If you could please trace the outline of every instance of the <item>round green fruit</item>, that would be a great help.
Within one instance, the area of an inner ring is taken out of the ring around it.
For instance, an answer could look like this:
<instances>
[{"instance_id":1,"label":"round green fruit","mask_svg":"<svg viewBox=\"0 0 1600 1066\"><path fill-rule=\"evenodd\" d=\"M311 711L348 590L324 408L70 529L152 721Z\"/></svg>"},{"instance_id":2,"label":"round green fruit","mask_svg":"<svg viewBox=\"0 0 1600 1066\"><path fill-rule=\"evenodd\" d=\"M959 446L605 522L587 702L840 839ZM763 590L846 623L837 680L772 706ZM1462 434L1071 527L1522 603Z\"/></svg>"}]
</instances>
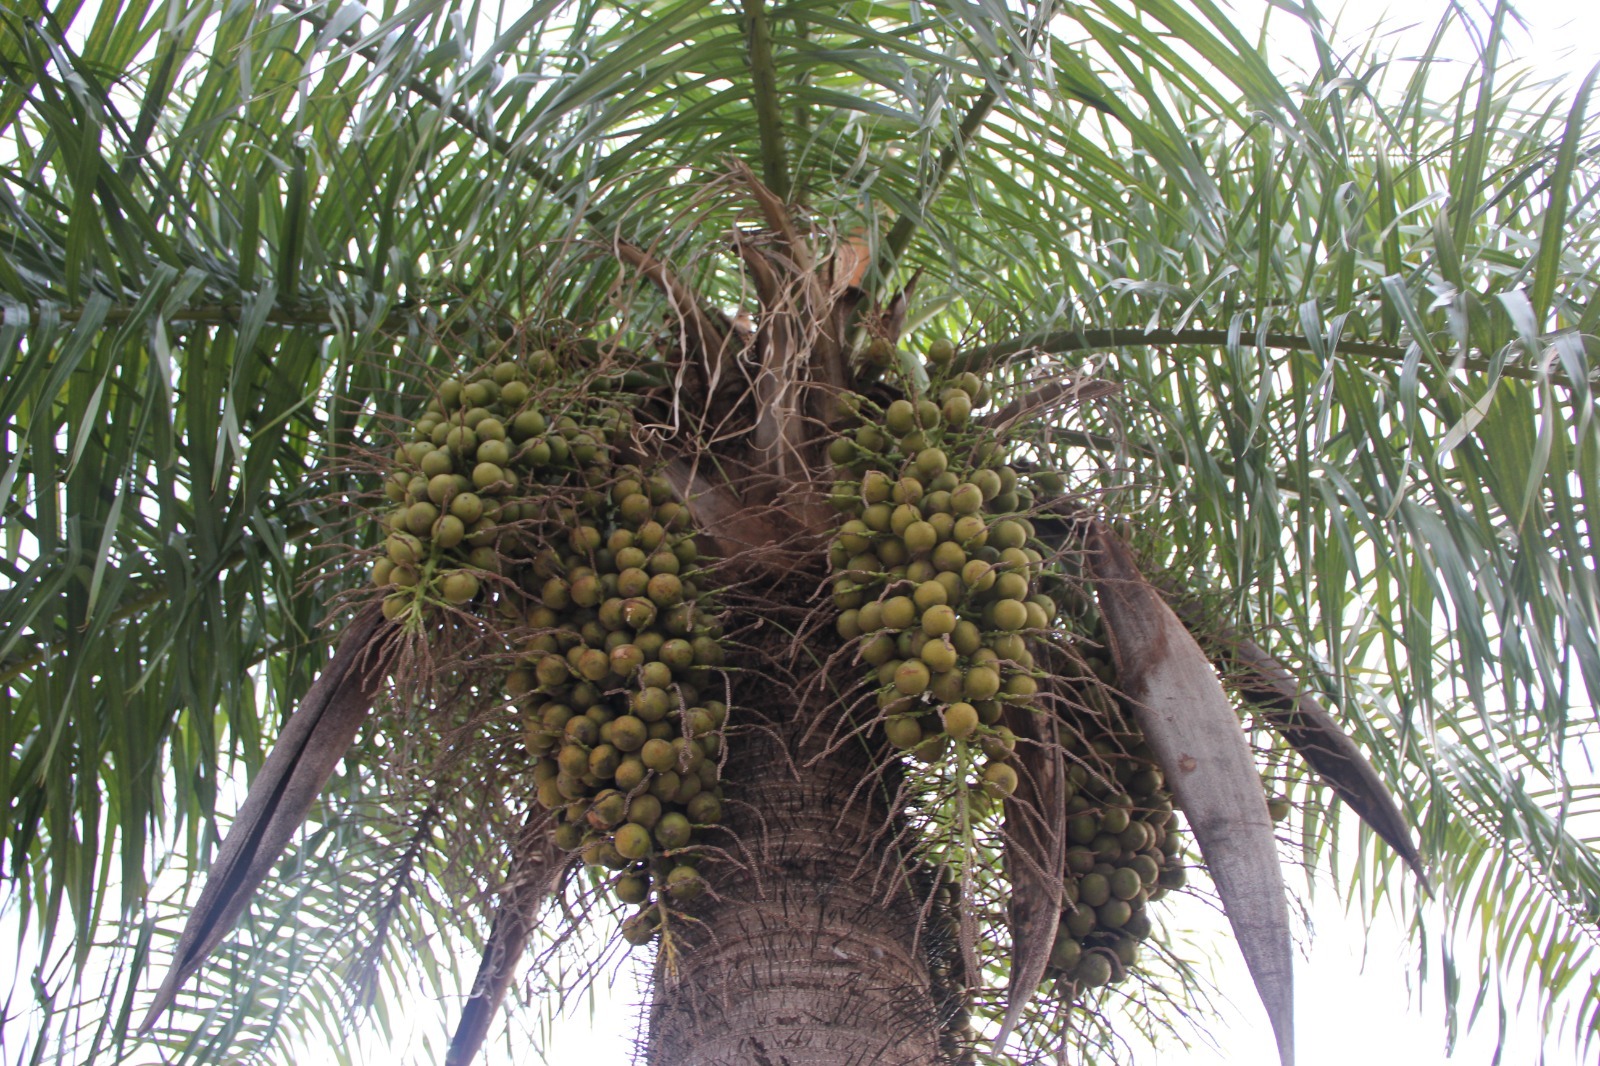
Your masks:
<instances>
[{"instance_id":1,"label":"round green fruit","mask_svg":"<svg viewBox=\"0 0 1600 1066\"><path fill-rule=\"evenodd\" d=\"M1113 968L1110 959L1098 951L1092 951L1082 955L1073 971L1073 980L1079 985L1086 988L1103 986L1111 982L1113 975Z\"/></svg>"},{"instance_id":2,"label":"round green fruit","mask_svg":"<svg viewBox=\"0 0 1600 1066\"><path fill-rule=\"evenodd\" d=\"M997 762L986 765L981 776L981 786L985 792L996 798L1006 798L1014 793L1019 783L1016 770L1008 764Z\"/></svg>"},{"instance_id":3,"label":"round green fruit","mask_svg":"<svg viewBox=\"0 0 1600 1066\"><path fill-rule=\"evenodd\" d=\"M945 732L954 739L964 740L971 736L979 724L978 712L971 704L964 702L957 702L949 705L943 713L944 727Z\"/></svg>"},{"instance_id":4,"label":"round green fruit","mask_svg":"<svg viewBox=\"0 0 1600 1066\"><path fill-rule=\"evenodd\" d=\"M671 850L684 847L688 844L691 834L691 824L683 813L671 812L664 815L654 828L655 839L663 848Z\"/></svg>"},{"instance_id":5,"label":"round green fruit","mask_svg":"<svg viewBox=\"0 0 1600 1066\"><path fill-rule=\"evenodd\" d=\"M440 594L449 602L457 605L464 604L476 597L480 589L479 580L472 574L457 570L449 572L445 575L440 583Z\"/></svg>"}]
</instances>

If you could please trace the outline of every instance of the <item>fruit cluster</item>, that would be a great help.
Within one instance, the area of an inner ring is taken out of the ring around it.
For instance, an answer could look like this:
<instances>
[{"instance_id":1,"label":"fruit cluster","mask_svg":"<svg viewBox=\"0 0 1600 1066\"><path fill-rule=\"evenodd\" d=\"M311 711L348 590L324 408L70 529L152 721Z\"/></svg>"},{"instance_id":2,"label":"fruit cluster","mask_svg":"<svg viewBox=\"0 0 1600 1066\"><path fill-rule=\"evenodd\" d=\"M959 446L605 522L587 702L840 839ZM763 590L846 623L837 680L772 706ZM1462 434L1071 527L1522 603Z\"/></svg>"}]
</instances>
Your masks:
<instances>
[{"instance_id":1,"label":"fruit cluster","mask_svg":"<svg viewBox=\"0 0 1600 1066\"><path fill-rule=\"evenodd\" d=\"M1066 792L1067 834L1064 909L1050 958L1050 973L1083 989L1122 981L1138 960L1140 944L1152 931L1145 904L1184 884L1183 839L1176 826L1171 797L1154 754L1104 685L1115 680L1110 662L1092 656L1086 660L1089 673L1076 687L1074 706L1063 710L1057 729L1068 763Z\"/></svg>"},{"instance_id":2,"label":"fruit cluster","mask_svg":"<svg viewBox=\"0 0 1600 1066\"><path fill-rule=\"evenodd\" d=\"M1054 472L1019 473L1005 464L1006 450L971 413L989 404L986 386L972 373L951 374L954 350L946 341L929 350L926 391L902 381L906 394L880 406L859 395L849 399L861 422L830 447L830 458L843 473L833 487L832 504L844 514L830 551L838 631L872 670L883 733L892 745L932 764L958 745L963 766L974 747L987 760L976 780L983 803L1011 795L1018 785L1013 734L1002 724L1007 704L1034 714L1057 713L1056 728L1067 763L1065 900L1048 972L1077 992L1124 979L1151 927L1145 904L1183 883L1182 844L1160 768L1150 750L1110 693L1111 663L1091 657L1083 676L1055 679L1079 707L1039 707L1039 680L1045 676L1030 650L1030 641L1055 642L1058 616L1087 611L1081 595L1044 551L1029 517L1038 495L1059 497L1064 483Z\"/></svg>"},{"instance_id":3,"label":"fruit cluster","mask_svg":"<svg viewBox=\"0 0 1600 1066\"><path fill-rule=\"evenodd\" d=\"M461 380L445 380L414 428L413 440L400 446L385 490L396 506L386 520L391 531L372 578L388 591L383 606L388 617L422 622L441 604L487 612L491 598L525 633L505 686L521 713L539 803L556 813L555 841L605 878L618 901L643 906L623 924L629 942L647 942L660 924L664 901L690 899L704 888L693 859L697 830L721 820L717 762L728 708L716 699L702 699L723 659L720 627L707 608L689 515L666 480L617 458L632 436L628 411L593 395L536 387L551 367L549 353L537 352L526 363L502 362Z\"/></svg>"},{"instance_id":4,"label":"fruit cluster","mask_svg":"<svg viewBox=\"0 0 1600 1066\"><path fill-rule=\"evenodd\" d=\"M883 730L890 743L929 763L942 758L952 742L975 745L986 757L977 782L990 797L1006 797L1018 786L1017 770L1009 763L1016 739L1001 722L1004 703L1028 704L1038 689L1025 632L1047 630L1056 616L1056 602L1038 591L1045 558L1032 544L1035 529L1020 512L1032 505L1032 491L1003 463L993 435L971 421L971 412L988 401L987 388L971 373L949 374L951 350L947 343L931 351L928 372L939 402L927 395L895 399L881 408L862 397L852 398L862 424L830 446L830 459L849 476L833 484L832 503L846 516L830 549L838 633L859 644L859 658L875 670Z\"/></svg>"}]
</instances>

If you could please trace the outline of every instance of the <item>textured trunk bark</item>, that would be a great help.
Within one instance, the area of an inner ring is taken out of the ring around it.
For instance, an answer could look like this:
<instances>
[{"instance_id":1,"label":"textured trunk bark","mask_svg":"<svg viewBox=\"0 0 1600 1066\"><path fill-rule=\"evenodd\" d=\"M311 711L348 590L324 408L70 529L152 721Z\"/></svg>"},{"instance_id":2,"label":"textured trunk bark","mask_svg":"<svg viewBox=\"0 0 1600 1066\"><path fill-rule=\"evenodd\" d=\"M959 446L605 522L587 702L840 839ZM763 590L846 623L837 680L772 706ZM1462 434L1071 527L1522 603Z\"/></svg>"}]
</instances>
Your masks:
<instances>
[{"instance_id":1,"label":"textured trunk bark","mask_svg":"<svg viewBox=\"0 0 1600 1066\"><path fill-rule=\"evenodd\" d=\"M719 841L741 865L718 863L707 870L714 891L696 901L691 920L672 923L673 955L659 948L648 1047L649 1066L841 1066L940 1063L950 1061L942 1048L940 988L930 977L928 928L918 929L927 887L901 855L891 853L893 832L881 787L861 787L869 768L858 741L810 767L793 723L840 715L838 707L778 707L785 694L766 688L767 706L745 702L746 709L789 722L789 728L743 730L730 738L725 833ZM760 698L749 685L743 699Z\"/></svg>"}]
</instances>

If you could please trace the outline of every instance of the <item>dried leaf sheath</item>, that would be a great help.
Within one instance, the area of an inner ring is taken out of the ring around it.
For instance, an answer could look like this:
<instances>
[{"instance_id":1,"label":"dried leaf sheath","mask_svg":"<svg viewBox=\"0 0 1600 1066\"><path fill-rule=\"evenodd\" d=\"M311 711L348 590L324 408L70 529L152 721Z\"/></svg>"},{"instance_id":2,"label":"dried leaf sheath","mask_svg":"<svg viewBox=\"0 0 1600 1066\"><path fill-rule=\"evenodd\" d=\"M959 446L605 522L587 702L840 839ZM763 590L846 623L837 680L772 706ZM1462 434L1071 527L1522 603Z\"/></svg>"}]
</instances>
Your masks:
<instances>
[{"instance_id":1,"label":"dried leaf sheath","mask_svg":"<svg viewBox=\"0 0 1600 1066\"><path fill-rule=\"evenodd\" d=\"M1140 574L1127 547L1096 521L1088 531L1089 560L1110 645L1138 723L1159 760L1202 853L1275 1032L1283 1066L1294 1062L1292 960L1287 907L1271 822L1255 764L1235 714L1207 657L1158 593Z\"/></svg>"},{"instance_id":2,"label":"dried leaf sheath","mask_svg":"<svg viewBox=\"0 0 1600 1066\"><path fill-rule=\"evenodd\" d=\"M146 1032L172 1004L180 988L224 938L305 817L369 712L385 671L385 643L393 628L375 604L361 613L342 636L336 653L287 723L257 775L209 871L200 898L184 928L167 975L140 1026Z\"/></svg>"}]
</instances>

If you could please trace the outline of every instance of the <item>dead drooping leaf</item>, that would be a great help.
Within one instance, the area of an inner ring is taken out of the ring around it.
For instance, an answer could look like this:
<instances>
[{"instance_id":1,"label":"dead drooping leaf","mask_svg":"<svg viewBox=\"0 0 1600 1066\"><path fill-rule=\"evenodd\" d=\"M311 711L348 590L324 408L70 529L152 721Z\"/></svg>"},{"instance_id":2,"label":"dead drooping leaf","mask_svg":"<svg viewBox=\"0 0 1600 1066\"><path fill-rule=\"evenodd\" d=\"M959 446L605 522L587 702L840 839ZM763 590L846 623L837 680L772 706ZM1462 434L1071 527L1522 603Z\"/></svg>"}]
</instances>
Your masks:
<instances>
[{"instance_id":1,"label":"dead drooping leaf","mask_svg":"<svg viewBox=\"0 0 1600 1066\"><path fill-rule=\"evenodd\" d=\"M257 775L209 871L201 895L184 928L167 975L140 1027L146 1032L172 1004L178 991L231 929L253 894L302 822L370 710L384 675L384 648L394 627L375 605L360 613L341 637L338 650L287 723Z\"/></svg>"},{"instance_id":2,"label":"dead drooping leaf","mask_svg":"<svg viewBox=\"0 0 1600 1066\"><path fill-rule=\"evenodd\" d=\"M462 1011L445 1056L445 1066L465 1066L475 1060L514 977L530 937L539 907L552 892L552 874L559 866L563 857L551 838L551 816L541 809L528 817L519 836L507 889L496 910L489 937L485 944L473 991Z\"/></svg>"},{"instance_id":3,"label":"dead drooping leaf","mask_svg":"<svg viewBox=\"0 0 1600 1066\"><path fill-rule=\"evenodd\" d=\"M1012 946L1006 1013L992 1046L999 1055L1043 978L1060 918L1062 904L1066 813L1063 791L1064 767L1052 724L1044 715L1026 708L1007 706L1004 723L1017 735L1019 741L1015 757L1020 771L1017 791L1004 802L1004 867L1011 890L1008 912Z\"/></svg>"},{"instance_id":4,"label":"dead drooping leaf","mask_svg":"<svg viewBox=\"0 0 1600 1066\"><path fill-rule=\"evenodd\" d=\"M1420 856L1411 841L1408 826L1386 786L1354 742L1337 723L1307 692L1302 692L1286 668L1253 641L1235 638L1229 649L1232 660L1249 672L1240 687L1245 698L1261 709L1265 718L1362 820L1395 850L1427 889L1428 882Z\"/></svg>"},{"instance_id":5,"label":"dead drooping leaf","mask_svg":"<svg viewBox=\"0 0 1600 1066\"><path fill-rule=\"evenodd\" d=\"M1088 531L1089 561L1111 649L1137 721L1161 763L1211 875L1261 999L1273 1025L1283 1066L1294 1061L1292 959L1287 906L1272 826L1255 764L1237 717L1208 658L1157 591L1140 574L1127 547L1096 521Z\"/></svg>"}]
</instances>

